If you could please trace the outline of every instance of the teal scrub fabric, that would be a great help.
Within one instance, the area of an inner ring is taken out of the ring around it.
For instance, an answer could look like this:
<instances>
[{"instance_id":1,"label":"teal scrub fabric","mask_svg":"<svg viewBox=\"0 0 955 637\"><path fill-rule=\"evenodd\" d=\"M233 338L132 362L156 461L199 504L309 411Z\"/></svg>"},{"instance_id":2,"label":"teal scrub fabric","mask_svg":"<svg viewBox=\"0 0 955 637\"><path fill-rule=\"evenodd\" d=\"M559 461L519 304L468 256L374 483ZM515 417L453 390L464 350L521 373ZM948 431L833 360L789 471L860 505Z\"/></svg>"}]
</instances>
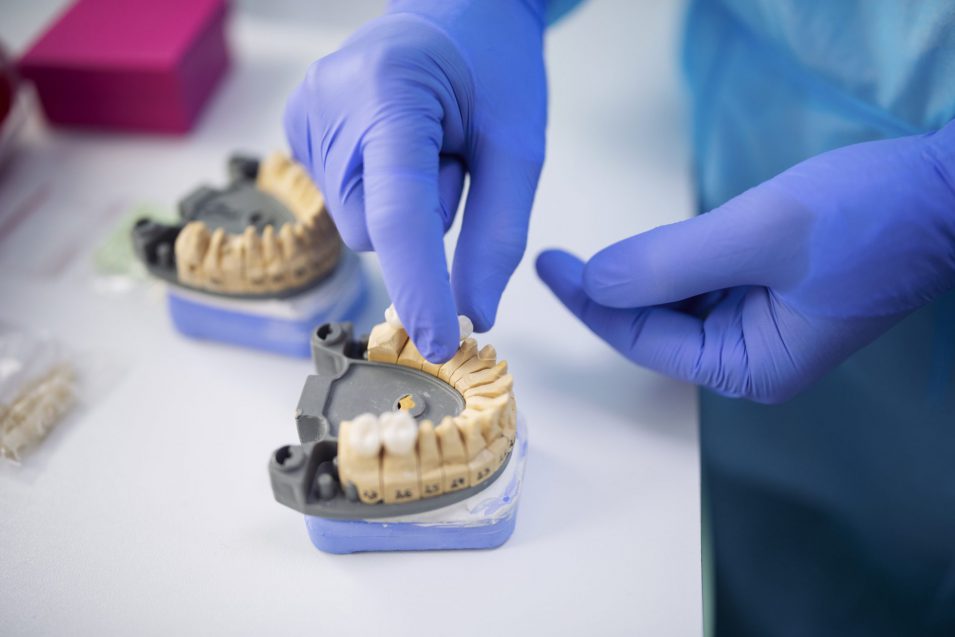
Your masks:
<instances>
[{"instance_id":1,"label":"teal scrub fabric","mask_svg":"<svg viewBox=\"0 0 955 637\"><path fill-rule=\"evenodd\" d=\"M701 392L701 452L715 569L715 626L717 635L955 635L955 292L916 312L792 401L771 407ZM686 24L684 62L691 97L695 176L701 212L709 209L806 158L846 144L933 131L955 117L955 2L744 0L698 0L691 4Z\"/></svg>"}]
</instances>

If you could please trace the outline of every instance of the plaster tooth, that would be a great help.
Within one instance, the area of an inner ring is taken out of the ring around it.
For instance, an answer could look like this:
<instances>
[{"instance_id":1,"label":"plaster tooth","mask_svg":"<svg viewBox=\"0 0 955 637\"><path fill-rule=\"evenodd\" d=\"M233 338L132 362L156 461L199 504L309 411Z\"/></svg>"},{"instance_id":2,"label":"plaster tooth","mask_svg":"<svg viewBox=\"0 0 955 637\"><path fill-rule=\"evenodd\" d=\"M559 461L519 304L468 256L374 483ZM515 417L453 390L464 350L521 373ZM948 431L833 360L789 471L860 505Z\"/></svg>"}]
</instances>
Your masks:
<instances>
[{"instance_id":1,"label":"plaster tooth","mask_svg":"<svg viewBox=\"0 0 955 637\"><path fill-rule=\"evenodd\" d=\"M418 451L420 492L422 497L433 497L443 492L443 476L441 455L435 430L431 421L426 420L419 423L417 446Z\"/></svg>"},{"instance_id":2,"label":"plaster tooth","mask_svg":"<svg viewBox=\"0 0 955 637\"><path fill-rule=\"evenodd\" d=\"M202 221L191 221L181 230L175 242L175 250L177 266L177 274L180 281L187 284L197 286L201 285L204 273L202 264L210 243L211 237L207 227Z\"/></svg>"},{"instance_id":3,"label":"plaster tooth","mask_svg":"<svg viewBox=\"0 0 955 637\"><path fill-rule=\"evenodd\" d=\"M503 395L493 399L481 398L489 402L486 406L478 410L479 414L478 419L481 425L481 432L488 446L495 440L503 435L502 420L510 395ZM467 404L468 411L475 408L469 403L475 399L471 398Z\"/></svg>"},{"instance_id":4,"label":"plaster tooth","mask_svg":"<svg viewBox=\"0 0 955 637\"><path fill-rule=\"evenodd\" d=\"M417 457L414 453L401 455L392 454L386 451L382 459L382 466L381 471L383 499L385 503L401 503L421 499Z\"/></svg>"},{"instance_id":5,"label":"plaster tooth","mask_svg":"<svg viewBox=\"0 0 955 637\"><path fill-rule=\"evenodd\" d=\"M509 374L505 374L493 382L482 385L471 387L461 392L466 401L476 398L486 398L493 399L501 396L510 395L513 389L513 377Z\"/></svg>"},{"instance_id":6,"label":"plaster tooth","mask_svg":"<svg viewBox=\"0 0 955 637\"><path fill-rule=\"evenodd\" d=\"M483 430L488 428L489 415L483 414L467 414L463 413L455 418L455 423L461 433L468 458L467 465L470 485L474 486L486 480L493 471L494 456L486 447Z\"/></svg>"},{"instance_id":7,"label":"plaster tooth","mask_svg":"<svg viewBox=\"0 0 955 637\"><path fill-rule=\"evenodd\" d=\"M465 363L477 354L477 342L472 338L466 338L461 344L456 354L439 368L438 377L443 381L448 382L452 374Z\"/></svg>"},{"instance_id":8,"label":"plaster tooth","mask_svg":"<svg viewBox=\"0 0 955 637\"><path fill-rule=\"evenodd\" d=\"M324 198L322 194L310 179L309 182L304 186L299 198L303 219L310 221L315 219L321 214L325 204Z\"/></svg>"},{"instance_id":9,"label":"plaster tooth","mask_svg":"<svg viewBox=\"0 0 955 637\"><path fill-rule=\"evenodd\" d=\"M221 228L217 228L212 234L209 245L203 260L202 266L205 276L205 280L208 287L215 290L223 290L225 281L221 266L222 249L226 239L225 231Z\"/></svg>"},{"instance_id":10,"label":"plaster tooth","mask_svg":"<svg viewBox=\"0 0 955 637\"><path fill-rule=\"evenodd\" d=\"M507 458L507 455L510 450L510 445L508 439L502 436L493 441L488 447L488 450L494 458L494 463L492 472L502 465Z\"/></svg>"},{"instance_id":11,"label":"plaster tooth","mask_svg":"<svg viewBox=\"0 0 955 637\"><path fill-rule=\"evenodd\" d=\"M496 363L496 352L492 345L485 345L475 356L463 364L449 376L447 383L456 387L459 382L469 374L493 367Z\"/></svg>"},{"instance_id":12,"label":"plaster tooth","mask_svg":"<svg viewBox=\"0 0 955 637\"><path fill-rule=\"evenodd\" d=\"M297 244L300 248L303 247L307 250L313 246L313 239L305 225L300 223L293 225L293 230Z\"/></svg>"},{"instance_id":13,"label":"plaster tooth","mask_svg":"<svg viewBox=\"0 0 955 637\"><path fill-rule=\"evenodd\" d=\"M408 338L396 361L398 365L404 366L420 370L426 361L420 353L412 339Z\"/></svg>"},{"instance_id":14,"label":"plaster tooth","mask_svg":"<svg viewBox=\"0 0 955 637\"><path fill-rule=\"evenodd\" d=\"M445 493L462 489L469 486L469 478L466 451L458 429L453 418L449 416L444 419L435 429L442 459L442 465L443 481L442 486Z\"/></svg>"},{"instance_id":15,"label":"plaster tooth","mask_svg":"<svg viewBox=\"0 0 955 637\"><path fill-rule=\"evenodd\" d=\"M512 447L516 439L517 423L517 415L516 400L513 392L509 397L507 405L502 415L501 424L504 436L508 439L509 447Z\"/></svg>"},{"instance_id":16,"label":"plaster tooth","mask_svg":"<svg viewBox=\"0 0 955 637\"><path fill-rule=\"evenodd\" d=\"M276 237L274 228L271 224L266 226L263 230L261 240L262 238L263 261L266 266L276 260L280 260L281 256Z\"/></svg>"},{"instance_id":17,"label":"plaster tooth","mask_svg":"<svg viewBox=\"0 0 955 637\"><path fill-rule=\"evenodd\" d=\"M241 293L246 291L245 276L245 261L244 236L226 235L221 247L220 264L223 280L223 287L224 291Z\"/></svg>"},{"instance_id":18,"label":"plaster tooth","mask_svg":"<svg viewBox=\"0 0 955 637\"><path fill-rule=\"evenodd\" d=\"M488 384L492 384L507 373L507 365L506 361L501 361L492 367L471 373L460 379L456 385L456 389L463 395L467 395L469 391Z\"/></svg>"},{"instance_id":19,"label":"plaster tooth","mask_svg":"<svg viewBox=\"0 0 955 637\"><path fill-rule=\"evenodd\" d=\"M265 262L262 239L254 226L247 226L243 235L245 251L246 283L249 292L260 293L266 291L267 287L266 282Z\"/></svg>"},{"instance_id":20,"label":"plaster tooth","mask_svg":"<svg viewBox=\"0 0 955 637\"><path fill-rule=\"evenodd\" d=\"M284 153L276 152L269 153L260 163L256 183L257 188L271 194L276 195L281 191L281 180L292 161L290 157Z\"/></svg>"},{"instance_id":21,"label":"plaster tooth","mask_svg":"<svg viewBox=\"0 0 955 637\"><path fill-rule=\"evenodd\" d=\"M433 376L437 376L443 363L433 363L424 358L424 362L422 364L421 370L426 373Z\"/></svg>"},{"instance_id":22,"label":"plaster tooth","mask_svg":"<svg viewBox=\"0 0 955 637\"><path fill-rule=\"evenodd\" d=\"M278 241L284 260L289 261L297 253L297 246L293 229L290 223L284 223L281 227L278 233Z\"/></svg>"},{"instance_id":23,"label":"plaster tooth","mask_svg":"<svg viewBox=\"0 0 955 637\"><path fill-rule=\"evenodd\" d=\"M477 457L480 452L485 446L485 441L482 432L482 417L476 413L467 413L463 412L459 416L455 417L454 422L460 432L468 460L472 460Z\"/></svg>"},{"instance_id":24,"label":"plaster tooth","mask_svg":"<svg viewBox=\"0 0 955 637\"><path fill-rule=\"evenodd\" d=\"M316 216L310 216L299 224L302 229L304 235L304 239L307 245L314 248L319 257L324 250L326 241L319 231Z\"/></svg>"},{"instance_id":25,"label":"plaster tooth","mask_svg":"<svg viewBox=\"0 0 955 637\"><path fill-rule=\"evenodd\" d=\"M262 241L266 275L266 288L271 291L279 291L284 289L288 286L286 272L286 263L278 238L272 225L267 225L264 230L262 236Z\"/></svg>"},{"instance_id":26,"label":"plaster tooth","mask_svg":"<svg viewBox=\"0 0 955 637\"><path fill-rule=\"evenodd\" d=\"M493 409L500 409L506 402L510 394L509 392L494 396L472 395L466 398L465 402L467 410L484 412Z\"/></svg>"},{"instance_id":27,"label":"plaster tooth","mask_svg":"<svg viewBox=\"0 0 955 637\"><path fill-rule=\"evenodd\" d=\"M305 281L316 278L325 271L328 266L327 260L329 255L320 247L320 239L314 231L314 224L298 223L292 226L298 250L298 254L295 261L300 261L305 269ZM337 254L334 259L337 263Z\"/></svg>"},{"instance_id":28,"label":"plaster tooth","mask_svg":"<svg viewBox=\"0 0 955 637\"><path fill-rule=\"evenodd\" d=\"M416 453L417 427L414 418L404 411L383 413L380 418L382 439L384 450L381 473L382 477L383 498L386 503L398 503L420 499L420 489L418 469L418 458Z\"/></svg>"},{"instance_id":29,"label":"plaster tooth","mask_svg":"<svg viewBox=\"0 0 955 637\"><path fill-rule=\"evenodd\" d=\"M278 177L273 194L283 202L299 220L301 212L298 199L298 193L299 189L297 186L302 176L303 172L300 165L295 162L291 161L289 163Z\"/></svg>"},{"instance_id":30,"label":"plaster tooth","mask_svg":"<svg viewBox=\"0 0 955 637\"><path fill-rule=\"evenodd\" d=\"M380 323L373 328L370 334L367 349L367 360L389 363L396 363L398 358L405 344L409 339L403 328L396 328L386 323Z\"/></svg>"},{"instance_id":31,"label":"plaster tooth","mask_svg":"<svg viewBox=\"0 0 955 637\"><path fill-rule=\"evenodd\" d=\"M340 425L337 457L339 477L342 485L353 484L361 501L368 504L373 504L382 501L382 486L380 448L380 438L378 418L372 414L363 414L350 421L343 421Z\"/></svg>"},{"instance_id":32,"label":"plaster tooth","mask_svg":"<svg viewBox=\"0 0 955 637\"><path fill-rule=\"evenodd\" d=\"M286 263L289 286L296 287L303 285L308 279L309 274L308 259L305 246L301 245L291 224L285 223L279 231L279 240Z\"/></svg>"}]
</instances>

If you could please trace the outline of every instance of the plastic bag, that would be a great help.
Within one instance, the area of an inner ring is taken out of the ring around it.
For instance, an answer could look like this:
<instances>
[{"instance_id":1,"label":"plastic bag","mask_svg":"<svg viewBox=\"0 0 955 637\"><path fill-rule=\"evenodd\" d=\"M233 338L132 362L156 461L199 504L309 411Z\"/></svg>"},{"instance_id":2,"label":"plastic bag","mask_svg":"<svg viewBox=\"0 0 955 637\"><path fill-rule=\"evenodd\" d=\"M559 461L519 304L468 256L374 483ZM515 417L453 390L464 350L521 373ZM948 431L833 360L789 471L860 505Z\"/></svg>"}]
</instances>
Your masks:
<instances>
[{"instance_id":1,"label":"plastic bag","mask_svg":"<svg viewBox=\"0 0 955 637\"><path fill-rule=\"evenodd\" d=\"M73 406L76 400L76 380L75 367L58 342L47 335L33 332L0 323L0 456L19 461L22 452L39 443Z\"/></svg>"}]
</instances>

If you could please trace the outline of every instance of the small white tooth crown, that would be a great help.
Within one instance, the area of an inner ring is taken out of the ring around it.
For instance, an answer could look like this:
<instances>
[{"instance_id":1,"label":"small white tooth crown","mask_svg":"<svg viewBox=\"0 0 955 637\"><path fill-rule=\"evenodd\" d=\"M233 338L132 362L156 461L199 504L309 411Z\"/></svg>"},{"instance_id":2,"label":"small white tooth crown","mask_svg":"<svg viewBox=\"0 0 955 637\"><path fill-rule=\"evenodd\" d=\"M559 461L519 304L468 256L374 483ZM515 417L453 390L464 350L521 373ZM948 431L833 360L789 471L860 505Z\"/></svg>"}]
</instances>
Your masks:
<instances>
[{"instance_id":1,"label":"small white tooth crown","mask_svg":"<svg viewBox=\"0 0 955 637\"><path fill-rule=\"evenodd\" d=\"M464 315L458 315L459 340L463 340L470 337L473 333L473 323L470 318ZM398 329L403 329L403 324L399 318L393 303L386 308L384 314L384 318L386 323L393 328Z\"/></svg>"},{"instance_id":2,"label":"small white tooth crown","mask_svg":"<svg viewBox=\"0 0 955 637\"><path fill-rule=\"evenodd\" d=\"M382 413L380 418L382 442L387 452L399 455L404 455L414 450L417 438L417 425L413 417L403 411Z\"/></svg>"},{"instance_id":3,"label":"small white tooth crown","mask_svg":"<svg viewBox=\"0 0 955 637\"><path fill-rule=\"evenodd\" d=\"M379 419L373 414L367 413L359 416L352 420L349 428L348 442L354 453L360 457L376 457L381 449L381 428Z\"/></svg>"},{"instance_id":4,"label":"small white tooth crown","mask_svg":"<svg viewBox=\"0 0 955 637\"><path fill-rule=\"evenodd\" d=\"M466 315L459 315L458 320L460 336L459 339L462 340L469 338L473 333L473 323Z\"/></svg>"},{"instance_id":5,"label":"small white tooth crown","mask_svg":"<svg viewBox=\"0 0 955 637\"><path fill-rule=\"evenodd\" d=\"M395 308L393 304L392 304L385 310L384 317L387 324L396 329L400 329L404 327L398 316Z\"/></svg>"}]
</instances>

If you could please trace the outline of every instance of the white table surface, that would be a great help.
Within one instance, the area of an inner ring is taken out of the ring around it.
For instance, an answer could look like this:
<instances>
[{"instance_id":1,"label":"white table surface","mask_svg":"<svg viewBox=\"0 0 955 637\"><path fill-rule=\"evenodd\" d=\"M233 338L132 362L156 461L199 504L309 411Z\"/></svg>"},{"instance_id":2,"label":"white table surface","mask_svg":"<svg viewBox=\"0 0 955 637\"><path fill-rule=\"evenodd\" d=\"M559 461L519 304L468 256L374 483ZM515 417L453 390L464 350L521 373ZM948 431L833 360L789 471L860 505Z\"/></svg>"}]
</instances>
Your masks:
<instances>
[{"instance_id":1,"label":"white table surface","mask_svg":"<svg viewBox=\"0 0 955 637\"><path fill-rule=\"evenodd\" d=\"M221 184L225 154L237 149L261 152L283 144L280 116L283 101L311 60L332 50L378 4L262 2L239 6L229 27L236 64L193 135L186 137L110 136L29 128L15 161L0 171L0 221L33 210L0 239L0 320L50 330L70 346L85 371L83 404L21 467L0 461L0 634L371 634L408 635L589 634L690 635L702 633L697 409L694 389L631 366L577 323L536 278L533 258L544 246L566 246L585 256L628 234L687 216L692 208L677 60L680 6L619 0L594 0L551 31L547 43L551 92L549 153L537 198L528 252L504 298L496 328L486 337L511 364L519 401L530 427L530 456L516 532L506 545L494 551L330 556L310 546L301 516L273 502L265 467L271 450L295 439L292 414L310 363L182 339L171 329L158 287L104 292L92 276L90 255L118 217L141 201L169 207L200 179ZM62 1L18 1L0 7L0 39L19 53Z\"/></svg>"}]
</instances>

